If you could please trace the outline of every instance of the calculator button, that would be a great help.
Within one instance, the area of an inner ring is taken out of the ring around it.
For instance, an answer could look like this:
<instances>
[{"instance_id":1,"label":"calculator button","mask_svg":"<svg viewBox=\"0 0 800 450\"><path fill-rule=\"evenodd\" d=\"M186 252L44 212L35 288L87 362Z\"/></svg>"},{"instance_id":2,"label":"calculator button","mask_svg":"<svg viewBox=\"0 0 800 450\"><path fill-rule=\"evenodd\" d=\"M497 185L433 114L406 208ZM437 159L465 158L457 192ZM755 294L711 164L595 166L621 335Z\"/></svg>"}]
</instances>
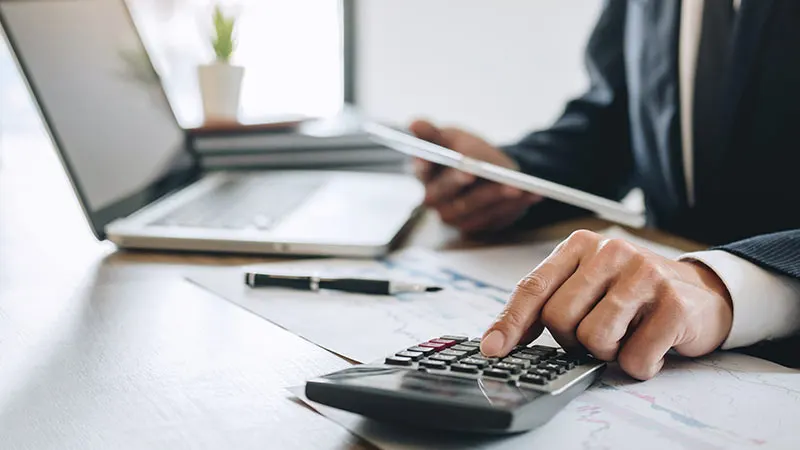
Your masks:
<instances>
[{"instance_id":1,"label":"calculator button","mask_svg":"<svg viewBox=\"0 0 800 450\"><path fill-rule=\"evenodd\" d=\"M490 368L483 371L483 375L496 378L501 378L505 379L510 378L511 374L509 371L494 368Z\"/></svg>"},{"instance_id":2,"label":"calculator button","mask_svg":"<svg viewBox=\"0 0 800 450\"><path fill-rule=\"evenodd\" d=\"M576 365L574 361L559 358L549 361L553 364L556 364L563 367L568 370L574 369L575 365Z\"/></svg>"},{"instance_id":3,"label":"calculator button","mask_svg":"<svg viewBox=\"0 0 800 450\"><path fill-rule=\"evenodd\" d=\"M445 369L447 368L447 364L441 361L429 360L422 360L424 361L420 361L419 365L422 367L433 369Z\"/></svg>"},{"instance_id":4,"label":"calculator button","mask_svg":"<svg viewBox=\"0 0 800 450\"><path fill-rule=\"evenodd\" d=\"M428 342L421 343L417 346L424 347L428 347L437 350L445 349L446 345L442 343L438 343L430 341Z\"/></svg>"},{"instance_id":5,"label":"calculator button","mask_svg":"<svg viewBox=\"0 0 800 450\"><path fill-rule=\"evenodd\" d=\"M423 347L415 346L407 349L407 351L416 352L421 353L426 356L431 354L435 352L435 349L430 347Z\"/></svg>"},{"instance_id":6,"label":"calculator button","mask_svg":"<svg viewBox=\"0 0 800 450\"><path fill-rule=\"evenodd\" d=\"M444 339L439 338L435 339L431 339L429 342L443 344L444 346L448 348L457 344L458 343L454 340Z\"/></svg>"},{"instance_id":7,"label":"calculator button","mask_svg":"<svg viewBox=\"0 0 800 450\"><path fill-rule=\"evenodd\" d=\"M417 361L421 359L424 355L423 354L419 352L408 351L404 351L402 352L398 352L395 356L408 358L413 361Z\"/></svg>"},{"instance_id":8,"label":"calculator button","mask_svg":"<svg viewBox=\"0 0 800 450\"><path fill-rule=\"evenodd\" d=\"M576 363L576 365L581 365L586 364L592 361L592 358L588 355L564 355L572 361Z\"/></svg>"},{"instance_id":9,"label":"calculator button","mask_svg":"<svg viewBox=\"0 0 800 450\"><path fill-rule=\"evenodd\" d=\"M454 362L458 359L456 356L439 354L436 354L432 356L431 355L430 360L439 361L443 362L448 364Z\"/></svg>"},{"instance_id":10,"label":"calculator button","mask_svg":"<svg viewBox=\"0 0 800 450\"><path fill-rule=\"evenodd\" d=\"M489 362L481 359L473 358L469 358L462 360L460 363L475 366L482 369L488 366Z\"/></svg>"},{"instance_id":11,"label":"calculator button","mask_svg":"<svg viewBox=\"0 0 800 450\"><path fill-rule=\"evenodd\" d=\"M458 363L450 365L451 371L456 372L465 373L469 373L474 374L479 372L478 368L472 365Z\"/></svg>"},{"instance_id":12,"label":"calculator button","mask_svg":"<svg viewBox=\"0 0 800 450\"><path fill-rule=\"evenodd\" d=\"M551 356L555 355L558 351L556 348L538 345L533 345L535 346L528 347L525 351L530 351L537 352L544 355Z\"/></svg>"},{"instance_id":13,"label":"calculator button","mask_svg":"<svg viewBox=\"0 0 800 450\"><path fill-rule=\"evenodd\" d=\"M465 336L451 335L445 335L440 337L440 339L447 340L452 340L458 342L458 343L463 342L468 340L469 338Z\"/></svg>"},{"instance_id":14,"label":"calculator button","mask_svg":"<svg viewBox=\"0 0 800 450\"><path fill-rule=\"evenodd\" d=\"M540 350L529 348L525 348L520 350L520 353L532 355L541 357L545 357L546 355L545 353Z\"/></svg>"},{"instance_id":15,"label":"calculator button","mask_svg":"<svg viewBox=\"0 0 800 450\"><path fill-rule=\"evenodd\" d=\"M530 374L525 374L520 376L519 381L522 382L534 384L539 385L543 385L547 383L548 379L538 375Z\"/></svg>"},{"instance_id":16,"label":"calculator button","mask_svg":"<svg viewBox=\"0 0 800 450\"><path fill-rule=\"evenodd\" d=\"M512 354L512 357L526 360L530 362L530 364L536 364L540 362L542 356L529 354L519 352L517 353Z\"/></svg>"},{"instance_id":17,"label":"calculator button","mask_svg":"<svg viewBox=\"0 0 800 450\"><path fill-rule=\"evenodd\" d=\"M480 355L473 355L472 358L485 361L488 364L493 364L498 362L500 360L497 358L491 358Z\"/></svg>"},{"instance_id":18,"label":"calculator button","mask_svg":"<svg viewBox=\"0 0 800 450\"><path fill-rule=\"evenodd\" d=\"M466 356L468 352L454 350L452 349L449 349L442 351L438 354L445 355L449 355L457 357L455 358L460 358Z\"/></svg>"},{"instance_id":19,"label":"calculator button","mask_svg":"<svg viewBox=\"0 0 800 450\"><path fill-rule=\"evenodd\" d=\"M519 366L523 369L527 368L531 365L531 361L524 359L512 357L507 357L502 360L502 362L511 364Z\"/></svg>"},{"instance_id":20,"label":"calculator button","mask_svg":"<svg viewBox=\"0 0 800 450\"><path fill-rule=\"evenodd\" d=\"M532 369L528 371L528 375L537 375L545 378L548 380L555 378L555 375L550 372L550 371L542 369Z\"/></svg>"},{"instance_id":21,"label":"calculator button","mask_svg":"<svg viewBox=\"0 0 800 450\"><path fill-rule=\"evenodd\" d=\"M452 350L467 352L467 354L471 355L478 352L478 348L477 347L473 347L461 345L460 344L454 346L449 349Z\"/></svg>"},{"instance_id":22,"label":"calculator button","mask_svg":"<svg viewBox=\"0 0 800 450\"><path fill-rule=\"evenodd\" d=\"M412 360L410 358L404 357L395 356L393 357L387 357L385 361L385 364L391 365L402 366L409 366L412 364Z\"/></svg>"},{"instance_id":23,"label":"calculator button","mask_svg":"<svg viewBox=\"0 0 800 450\"><path fill-rule=\"evenodd\" d=\"M559 374L562 374L566 372L566 369L562 366L555 364L549 363L538 367L542 369Z\"/></svg>"},{"instance_id":24,"label":"calculator button","mask_svg":"<svg viewBox=\"0 0 800 450\"><path fill-rule=\"evenodd\" d=\"M458 345L460 346L464 346L471 347L477 349L480 347L480 342L468 341L464 342L462 342Z\"/></svg>"},{"instance_id":25,"label":"calculator button","mask_svg":"<svg viewBox=\"0 0 800 450\"><path fill-rule=\"evenodd\" d=\"M503 362L502 362L495 364L493 367L497 369L505 370L513 374L517 374L521 372L521 367L517 365Z\"/></svg>"}]
</instances>

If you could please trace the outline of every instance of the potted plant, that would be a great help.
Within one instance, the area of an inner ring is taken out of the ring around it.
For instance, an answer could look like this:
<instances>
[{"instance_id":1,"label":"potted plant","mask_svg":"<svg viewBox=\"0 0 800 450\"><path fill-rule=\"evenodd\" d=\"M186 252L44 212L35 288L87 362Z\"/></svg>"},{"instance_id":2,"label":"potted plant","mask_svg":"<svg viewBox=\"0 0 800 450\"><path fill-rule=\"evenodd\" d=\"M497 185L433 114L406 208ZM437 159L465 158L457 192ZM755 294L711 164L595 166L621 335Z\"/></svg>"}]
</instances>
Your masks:
<instances>
[{"instance_id":1,"label":"potted plant","mask_svg":"<svg viewBox=\"0 0 800 450\"><path fill-rule=\"evenodd\" d=\"M214 63L202 65L198 68L198 74L205 119L206 123L225 122L233 122L237 121L244 67L234 65L230 62L236 46L234 33L236 22L236 18L226 16L218 4L213 11L213 35L211 41L215 56Z\"/></svg>"}]
</instances>

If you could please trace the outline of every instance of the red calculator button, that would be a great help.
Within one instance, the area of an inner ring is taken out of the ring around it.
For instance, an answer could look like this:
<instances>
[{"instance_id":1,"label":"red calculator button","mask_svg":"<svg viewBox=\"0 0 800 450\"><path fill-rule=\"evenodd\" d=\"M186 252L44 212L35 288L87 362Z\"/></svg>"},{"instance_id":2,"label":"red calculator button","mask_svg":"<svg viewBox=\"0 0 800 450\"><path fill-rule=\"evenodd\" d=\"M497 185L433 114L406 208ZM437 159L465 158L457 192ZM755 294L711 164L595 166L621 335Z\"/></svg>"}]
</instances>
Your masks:
<instances>
[{"instance_id":1,"label":"red calculator button","mask_svg":"<svg viewBox=\"0 0 800 450\"><path fill-rule=\"evenodd\" d=\"M456 345L458 342L454 340L437 338L438 339L432 339L428 342L437 343L439 343L445 345L446 347L450 347Z\"/></svg>"},{"instance_id":2,"label":"red calculator button","mask_svg":"<svg viewBox=\"0 0 800 450\"><path fill-rule=\"evenodd\" d=\"M446 345L442 343L438 343L429 341L430 342L425 342L418 345L419 347L423 347L434 348L434 349L439 350L446 348Z\"/></svg>"}]
</instances>

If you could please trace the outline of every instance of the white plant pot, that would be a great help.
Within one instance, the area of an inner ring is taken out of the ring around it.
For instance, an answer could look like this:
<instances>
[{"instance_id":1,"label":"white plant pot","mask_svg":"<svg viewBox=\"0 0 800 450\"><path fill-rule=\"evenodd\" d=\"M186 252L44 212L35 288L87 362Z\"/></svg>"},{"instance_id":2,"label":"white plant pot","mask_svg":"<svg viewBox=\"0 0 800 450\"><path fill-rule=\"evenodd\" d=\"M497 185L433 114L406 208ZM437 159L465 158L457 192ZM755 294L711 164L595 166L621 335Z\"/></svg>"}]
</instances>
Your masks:
<instances>
[{"instance_id":1,"label":"white plant pot","mask_svg":"<svg viewBox=\"0 0 800 450\"><path fill-rule=\"evenodd\" d=\"M204 114L206 123L215 122L233 122L237 121L240 100L241 88L244 72L243 67L222 63L198 66L198 76L202 99Z\"/></svg>"}]
</instances>

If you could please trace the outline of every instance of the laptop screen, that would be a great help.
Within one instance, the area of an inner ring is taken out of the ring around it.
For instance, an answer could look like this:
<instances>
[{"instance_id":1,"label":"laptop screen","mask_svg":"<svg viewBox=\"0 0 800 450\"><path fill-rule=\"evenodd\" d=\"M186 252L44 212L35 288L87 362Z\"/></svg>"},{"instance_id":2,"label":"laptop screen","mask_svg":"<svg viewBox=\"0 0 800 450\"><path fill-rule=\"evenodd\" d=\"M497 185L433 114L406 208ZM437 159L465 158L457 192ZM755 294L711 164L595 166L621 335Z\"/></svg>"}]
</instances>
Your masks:
<instances>
[{"instance_id":1,"label":"laptop screen","mask_svg":"<svg viewBox=\"0 0 800 450\"><path fill-rule=\"evenodd\" d=\"M185 184L195 175L194 162L186 147L185 134L178 125L123 0L42 0L30 1L0 0L0 20L10 45L20 65L96 234L102 238L104 226L112 220L128 215L169 191Z\"/></svg>"}]
</instances>

